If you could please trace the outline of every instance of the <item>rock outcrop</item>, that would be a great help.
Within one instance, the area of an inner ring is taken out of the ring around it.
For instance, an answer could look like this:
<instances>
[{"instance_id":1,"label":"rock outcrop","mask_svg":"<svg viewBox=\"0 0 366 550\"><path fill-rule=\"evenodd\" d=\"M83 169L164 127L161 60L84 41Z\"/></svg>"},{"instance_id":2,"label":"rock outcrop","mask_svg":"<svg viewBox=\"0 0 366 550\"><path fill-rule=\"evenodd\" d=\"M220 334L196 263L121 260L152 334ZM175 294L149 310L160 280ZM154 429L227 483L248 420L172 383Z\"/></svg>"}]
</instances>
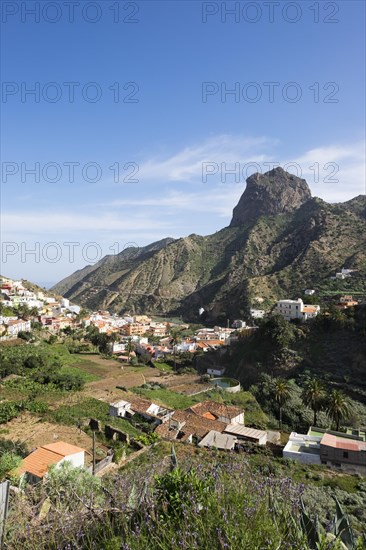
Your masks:
<instances>
[{"instance_id":1,"label":"rock outcrop","mask_svg":"<svg viewBox=\"0 0 366 550\"><path fill-rule=\"evenodd\" d=\"M247 178L247 185L245 190L233 212L233 217L230 224L231 227L254 223L260 216L270 216L284 214L294 211L311 198L311 191L306 181L291 174L279 167L263 174L256 173Z\"/></svg>"}]
</instances>

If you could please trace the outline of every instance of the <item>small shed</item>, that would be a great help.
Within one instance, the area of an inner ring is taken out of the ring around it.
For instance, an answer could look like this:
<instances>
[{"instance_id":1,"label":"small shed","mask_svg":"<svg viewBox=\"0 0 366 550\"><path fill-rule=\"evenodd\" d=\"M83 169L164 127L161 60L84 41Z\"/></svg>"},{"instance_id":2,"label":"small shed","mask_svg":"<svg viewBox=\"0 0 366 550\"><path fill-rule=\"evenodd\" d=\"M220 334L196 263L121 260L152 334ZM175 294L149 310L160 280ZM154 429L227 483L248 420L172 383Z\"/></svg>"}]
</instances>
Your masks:
<instances>
[{"instance_id":1,"label":"small shed","mask_svg":"<svg viewBox=\"0 0 366 550\"><path fill-rule=\"evenodd\" d=\"M237 438L231 435L223 433L213 430L212 430L206 434L206 435L198 444L199 447L203 447L214 448L222 450L233 450L237 441Z\"/></svg>"},{"instance_id":2,"label":"small shed","mask_svg":"<svg viewBox=\"0 0 366 550\"><path fill-rule=\"evenodd\" d=\"M224 433L226 433L235 436L240 440L250 441L259 445L266 445L267 439L267 432L261 430L255 429L239 424L230 424L225 428Z\"/></svg>"},{"instance_id":3,"label":"small shed","mask_svg":"<svg viewBox=\"0 0 366 550\"><path fill-rule=\"evenodd\" d=\"M115 417L125 417L130 411L131 403L128 402L123 400L121 400L116 402L109 405L109 415Z\"/></svg>"}]
</instances>

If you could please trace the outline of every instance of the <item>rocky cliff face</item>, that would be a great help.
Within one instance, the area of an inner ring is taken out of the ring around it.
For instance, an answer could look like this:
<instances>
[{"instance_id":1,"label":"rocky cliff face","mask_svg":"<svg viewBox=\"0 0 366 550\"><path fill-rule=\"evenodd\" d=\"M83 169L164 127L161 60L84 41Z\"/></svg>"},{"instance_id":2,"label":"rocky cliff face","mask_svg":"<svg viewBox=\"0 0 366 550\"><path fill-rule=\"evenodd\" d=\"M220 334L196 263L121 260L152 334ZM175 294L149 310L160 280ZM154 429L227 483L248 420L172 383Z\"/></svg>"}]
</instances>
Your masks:
<instances>
[{"instance_id":1,"label":"rocky cliff face","mask_svg":"<svg viewBox=\"0 0 366 550\"><path fill-rule=\"evenodd\" d=\"M311 198L311 192L306 181L291 174L278 167L264 174L255 173L248 178L246 188L238 204L233 211L233 217L230 224L231 227L254 223L260 216L268 216L284 214L294 211Z\"/></svg>"},{"instance_id":2,"label":"rocky cliff face","mask_svg":"<svg viewBox=\"0 0 366 550\"><path fill-rule=\"evenodd\" d=\"M106 308L119 313L140 313L180 315L191 321L198 320L198 309L204 307L208 318L216 321L244 317L259 296L269 307L276 299L301 296L304 288L319 288L330 281L329 277L343 266L357 270L359 285L366 290L366 196L362 195L345 203L328 204L317 198L312 198L307 182L278 168L263 175L256 174L247 179L247 187L234 211L230 226L206 237L192 235L178 240L166 239L140 249L127 249L117 256L107 256L93 266L88 266L57 284L52 290L90 309Z\"/></svg>"}]
</instances>

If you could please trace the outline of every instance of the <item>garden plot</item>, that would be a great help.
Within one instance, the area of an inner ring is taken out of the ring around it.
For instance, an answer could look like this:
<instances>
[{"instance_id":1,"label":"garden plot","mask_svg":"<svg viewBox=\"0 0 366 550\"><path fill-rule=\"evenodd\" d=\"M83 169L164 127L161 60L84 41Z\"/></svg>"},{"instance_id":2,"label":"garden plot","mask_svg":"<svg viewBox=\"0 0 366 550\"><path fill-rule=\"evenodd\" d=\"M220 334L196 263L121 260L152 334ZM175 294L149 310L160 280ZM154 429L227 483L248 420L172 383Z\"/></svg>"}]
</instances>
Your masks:
<instances>
[{"instance_id":1,"label":"garden plot","mask_svg":"<svg viewBox=\"0 0 366 550\"><path fill-rule=\"evenodd\" d=\"M41 421L38 417L33 416L29 414L24 414L2 426L0 432L0 437L11 440L19 440L25 443L30 451L43 445L53 443L57 441L63 441L67 443L81 447L86 450L85 459L87 463L91 463L92 451L92 438L76 427ZM100 445L97 446L104 457L107 450L107 448Z\"/></svg>"}]
</instances>

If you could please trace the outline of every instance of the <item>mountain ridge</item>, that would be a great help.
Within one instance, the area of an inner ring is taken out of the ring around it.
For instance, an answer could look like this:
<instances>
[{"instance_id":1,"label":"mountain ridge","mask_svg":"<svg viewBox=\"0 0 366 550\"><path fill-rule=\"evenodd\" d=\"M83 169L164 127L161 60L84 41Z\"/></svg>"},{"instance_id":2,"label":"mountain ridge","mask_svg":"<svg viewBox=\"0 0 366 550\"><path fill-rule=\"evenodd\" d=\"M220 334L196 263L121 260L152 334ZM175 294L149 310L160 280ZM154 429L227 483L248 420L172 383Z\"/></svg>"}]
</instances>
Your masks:
<instances>
[{"instance_id":1,"label":"mountain ridge","mask_svg":"<svg viewBox=\"0 0 366 550\"><path fill-rule=\"evenodd\" d=\"M343 203L330 204L312 195L307 182L278 168L263 174L254 174L247 179L247 186L233 212L230 225L209 236L191 235L178 239L163 239L144 247L127 249L115 256L106 256L93 266L87 266L59 282L51 289L90 309L108 308L119 313L145 312L152 314L181 315L190 320L198 319L198 310L203 307L209 320L244 316L259 297L269 304L277 299L297 295L304 287L315 286L344 266L355 269L366 276L366 195L361 195Z\"/></svg>"}]
</instances>

